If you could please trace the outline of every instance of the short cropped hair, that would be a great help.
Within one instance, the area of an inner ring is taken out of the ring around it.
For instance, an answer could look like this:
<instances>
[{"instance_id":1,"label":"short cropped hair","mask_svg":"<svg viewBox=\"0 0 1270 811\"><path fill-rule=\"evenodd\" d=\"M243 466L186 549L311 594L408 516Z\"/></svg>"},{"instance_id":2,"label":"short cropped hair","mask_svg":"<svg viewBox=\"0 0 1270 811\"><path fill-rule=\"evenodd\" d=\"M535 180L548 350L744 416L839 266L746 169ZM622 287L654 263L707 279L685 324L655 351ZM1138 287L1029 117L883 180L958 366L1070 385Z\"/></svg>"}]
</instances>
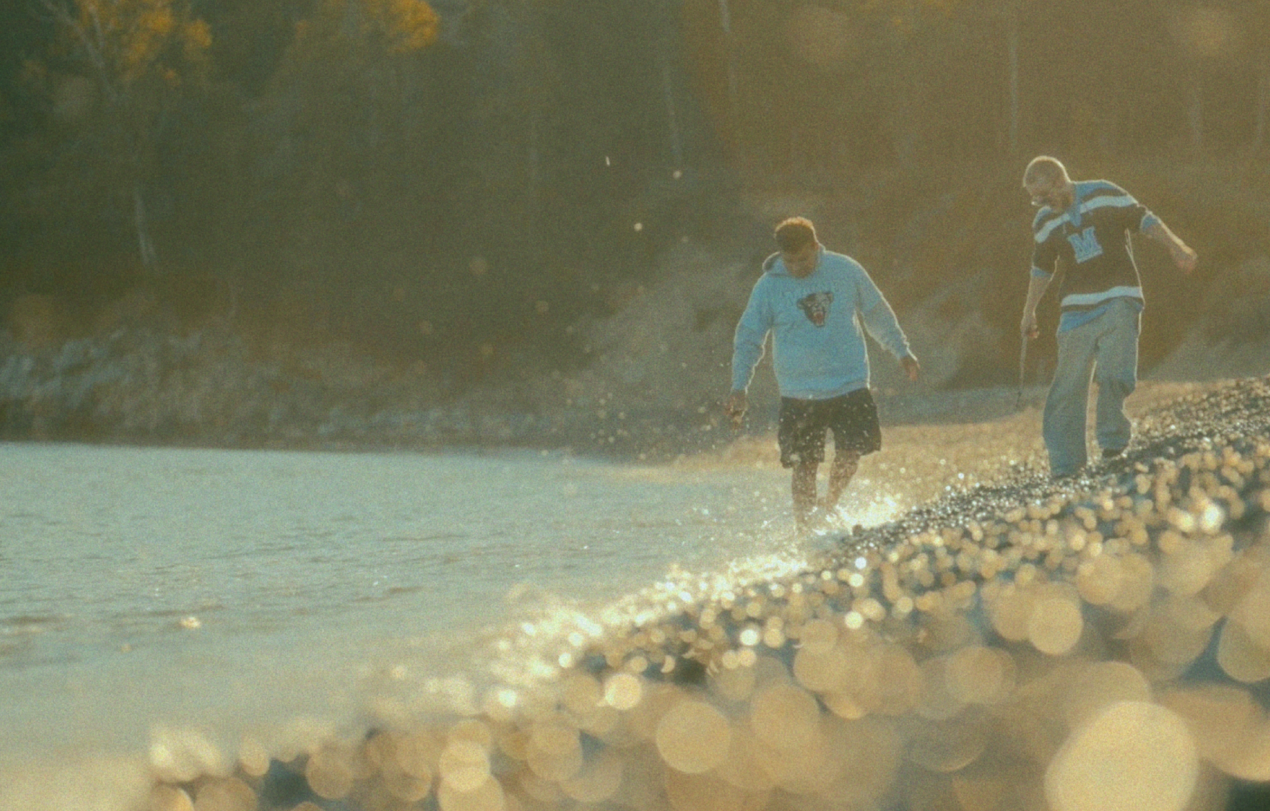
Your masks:
<instances>
[{"instance_id":1,"label":"short cropped hair","mask_svg":"<svg viewBox=\"0 0 1270 811\"><path fill-rule=\"evenodd\" d=\"M774 235L782 253L795 253L804 249L807 245L816 243L817 239L813 223L807 218L799 216L787 218L777 225Z\"/></svg>"},{"instance_id":2,"label":"short cropped hair","mask_svg":"<svg viewBox=\"0 0 1270 811\"><path fill-rule=\"evenodd\" d=\"M1043 155L1034 158L1030 161L1024 173L1023 184L1026 186L1042 180L1052 183L1056 181L1069 179L1065 166L1057 158Z\"/></svg>"}]
</instances>

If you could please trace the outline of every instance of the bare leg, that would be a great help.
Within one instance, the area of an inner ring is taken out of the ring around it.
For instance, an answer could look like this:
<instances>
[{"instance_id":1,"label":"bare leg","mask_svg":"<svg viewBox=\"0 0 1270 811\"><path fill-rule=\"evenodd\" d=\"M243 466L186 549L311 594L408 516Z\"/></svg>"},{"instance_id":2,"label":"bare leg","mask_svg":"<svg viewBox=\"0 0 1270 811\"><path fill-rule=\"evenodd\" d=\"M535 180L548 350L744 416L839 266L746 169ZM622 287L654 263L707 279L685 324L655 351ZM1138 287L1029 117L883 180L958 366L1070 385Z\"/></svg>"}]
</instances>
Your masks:
<instances>
[{"instance_id":1,"label":"bare leg","mask_svg":"<svg viewBox=\"0 0 1270 811\"><path fill-rule=\"evenodd\" d=\"M826 496L823 505L827 512L834 510L842 494L857 471L861 453L852 450L842 451L836 449L830 473Z\"/></svg>"},{"instance_id":2,"label":"bare leg","mask_svg":"<svg viewBox=\"0 0 1270 811\"><path fill-rule=\"evenodd\" d=\"M796 526L801 530L807 527L813 511L816 505L818 463L808 462L800 462L793 468L792 481L792 487L793 507Z\"/></svg>"}]
</instances>

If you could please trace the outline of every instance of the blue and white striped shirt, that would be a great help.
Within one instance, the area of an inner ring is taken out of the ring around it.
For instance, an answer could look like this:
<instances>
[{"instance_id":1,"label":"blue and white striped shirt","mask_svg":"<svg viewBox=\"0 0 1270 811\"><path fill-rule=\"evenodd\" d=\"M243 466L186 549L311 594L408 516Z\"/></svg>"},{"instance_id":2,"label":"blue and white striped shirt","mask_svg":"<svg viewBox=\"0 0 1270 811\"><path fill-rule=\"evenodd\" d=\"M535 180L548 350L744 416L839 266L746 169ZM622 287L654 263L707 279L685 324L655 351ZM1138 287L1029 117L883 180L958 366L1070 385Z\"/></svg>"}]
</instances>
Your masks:
<instances>
[{"instance_id":1,"label":"blue and white striped shirt","mask_svg":"<svg viewBox=\"0 0 1270 811\"><path fill-rule=\"evenodd\" d=\"M1051 278L1061 265L1063 271L1059 293L1061 313L1059 332L1070 329L1094 319L1111 300L1122 298L1134 299L1140 304L1144 301L1140 279L1133 256L1130 234L1146 230L1158 219L1123 188L1104 180L1074 182L1074 201L1069 208L1059 211L1047 206L1039 210L1033 223L1034 240L1031 272L1034 277Z\"/></svg>"}]
</instances>

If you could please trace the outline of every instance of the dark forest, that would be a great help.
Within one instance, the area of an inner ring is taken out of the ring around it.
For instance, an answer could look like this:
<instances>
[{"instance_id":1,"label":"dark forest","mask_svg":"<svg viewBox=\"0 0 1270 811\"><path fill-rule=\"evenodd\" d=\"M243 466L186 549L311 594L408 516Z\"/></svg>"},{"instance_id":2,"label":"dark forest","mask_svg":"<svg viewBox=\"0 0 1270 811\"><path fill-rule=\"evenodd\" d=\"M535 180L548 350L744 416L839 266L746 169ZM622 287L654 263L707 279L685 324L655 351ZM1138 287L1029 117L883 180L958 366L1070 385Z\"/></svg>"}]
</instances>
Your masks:
<instances>
[{"instance_id":1,"label":"dark forest","mask_svg":"<svg viewBox=\"0 0 1270 811\"><path fill-rule=\"evenodd\" d=\"M459 389L512 362L560 368L584 361L569 325L616 311L633 288L656 278L666 251L687 241L709 245L722 259L754 262L770 247L770 226L742 201L811 196L822 202L814 213L833 247L895 271L885 283L898 308L939 297L946 315L980 309L1008 335L1024 290L1030 210L1018 182L1033 154L1060 155L1078 177L1112 177L1131 189L1197 247L1206 265L1201 282L1152 293L1175 317L1158 320L1143 340L1148 364L1205 315L1245 337L1268 329L1258 307L1212 304L1208 289L1238 283L1260 298L1270 291L1266 149L1270 85L1270 12L1260 0L818 0L125 0L20 0L0 6L0 310L17 339L56 341L144 321L178 332L218 319L256 343L341 341L375 356L424 365ZM966 373L953 382L990 382L992 372Z\"/></svg>"}]
</instances>

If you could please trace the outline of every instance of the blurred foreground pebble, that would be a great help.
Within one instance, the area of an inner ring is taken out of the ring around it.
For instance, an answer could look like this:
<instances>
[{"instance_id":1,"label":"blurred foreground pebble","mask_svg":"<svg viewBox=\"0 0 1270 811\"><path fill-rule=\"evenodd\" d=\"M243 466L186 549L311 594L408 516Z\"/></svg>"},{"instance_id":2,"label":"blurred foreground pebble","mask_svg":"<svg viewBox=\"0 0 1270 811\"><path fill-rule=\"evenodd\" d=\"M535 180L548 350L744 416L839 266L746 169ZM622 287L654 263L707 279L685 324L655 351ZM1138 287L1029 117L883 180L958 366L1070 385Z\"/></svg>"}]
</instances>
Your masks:
<instances>
[{"instance_id":1,"label":"blurred foreground pebble","mask_svg":"<svg viewBox=\"0 0 1270 811\"><path fill-rule=\"evenodd\" d=\"M906 810L1200 811L1233 807L1250 784L1270 781L1270 724L1266 709L1270 656L1270 386L1261 379L1240 381L1169 404L1140 420L1136 441L1121 460L1059 484L1026 470L920 508L895 523L843 537L838 549L796 576L665 606L640 621L581 641L554 674L531 685L495 686L470 709L453 717L379 723L365 736L316 735L286 751L246 741L231 765L201 740L160 735L152 752L154 811L288 809L495 811L582 809L653 811L867 811Z\"/></svg>"}]
</instances>

